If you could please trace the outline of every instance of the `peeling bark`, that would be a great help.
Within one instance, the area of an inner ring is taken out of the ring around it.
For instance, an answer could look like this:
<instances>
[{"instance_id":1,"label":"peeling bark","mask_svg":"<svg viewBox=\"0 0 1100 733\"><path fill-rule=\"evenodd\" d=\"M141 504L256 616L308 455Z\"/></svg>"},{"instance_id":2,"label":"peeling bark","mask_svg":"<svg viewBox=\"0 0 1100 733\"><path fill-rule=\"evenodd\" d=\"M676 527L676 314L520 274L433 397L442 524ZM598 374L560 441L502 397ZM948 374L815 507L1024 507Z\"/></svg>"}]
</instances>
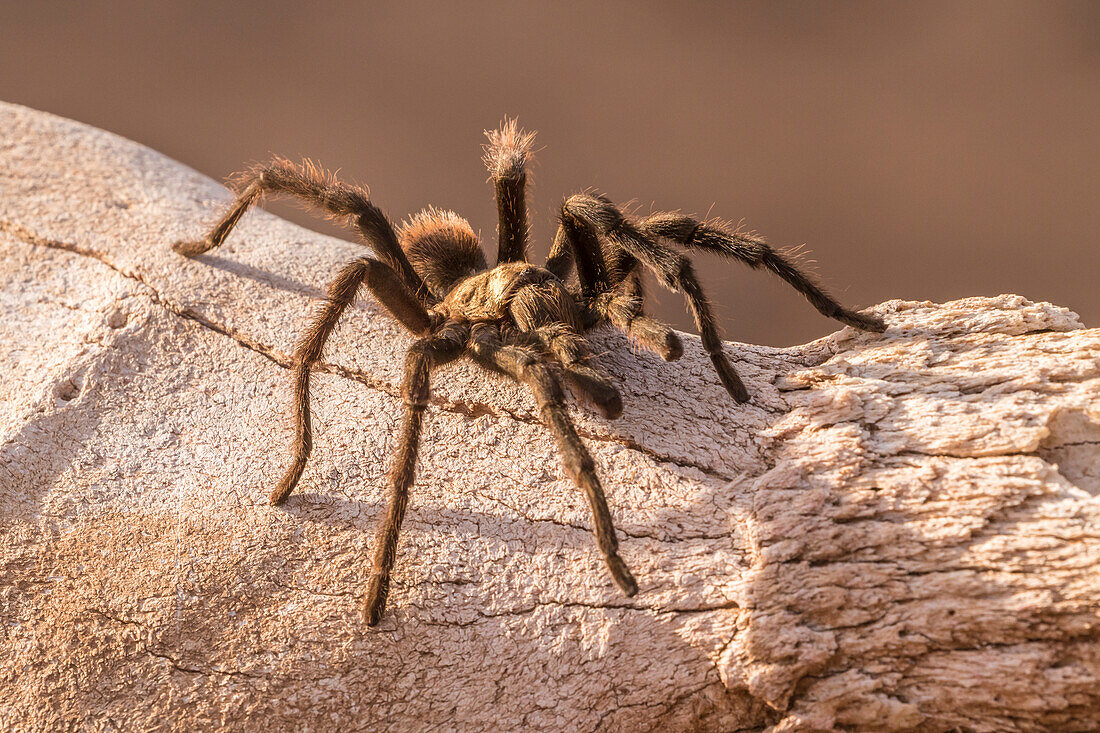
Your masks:
<instances>
[{"instance_id":1,"label":"peeling bark","mask_svg":"<svg viewBox=\"0 0 1100 733\"><path fill-rule=\"evenodd\" d=\"M290 356L296 334L335 268L362 248L303 230L263 212L250 213L222 251L189 262L168 247L203 230L229 198L222 187L148 149L88 127L16 106L0 104L0 293L6 315L0 330L0 726L11 729L248 728L618 730L1094 730L1100 728L1099 533L1100 336L1065 309L1011 295L940 303L890 301L875 308L891 326L882 336L845 330L790 350L729 344L754 399L741 407L728 400L693 336L680 363L636 353L614 332L599 335L603 362L623 391L625 411L617 422L573 411L600 470L640 594L621 597L603 571L583 497L564 474L531 400L518 387L461 362L439 371L386 618L377 631L361 626L358 607L400 406L398 387L406 334L364 297L339 331L316 381L317 449L297 492L284 509L265 504L289 447Z\"/></svg>"}]
</instances>

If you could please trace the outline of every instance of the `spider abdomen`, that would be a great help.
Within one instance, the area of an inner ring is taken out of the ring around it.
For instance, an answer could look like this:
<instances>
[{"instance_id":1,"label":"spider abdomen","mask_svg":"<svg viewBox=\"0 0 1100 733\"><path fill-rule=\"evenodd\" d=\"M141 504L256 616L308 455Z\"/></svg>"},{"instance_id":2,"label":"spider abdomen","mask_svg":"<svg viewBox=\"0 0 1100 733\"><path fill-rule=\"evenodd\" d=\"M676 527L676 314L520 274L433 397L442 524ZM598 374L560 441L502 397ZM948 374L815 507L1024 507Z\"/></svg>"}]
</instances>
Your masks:
<instances>
[{"instance_id":1,"label":"spider abdomen","mask_svg":"<svg viewBox=\"0 0 1100 733\"><path fill-rule=\"evenodd\" d=\"M455 284L475 273L486 270L487 265L477 237L467 221L453 212L428 207L402 224L397 233L401 246L414 270L422 277L429 288L437 297L441 297L453 288Z\"/></svg>"}]
</instances>

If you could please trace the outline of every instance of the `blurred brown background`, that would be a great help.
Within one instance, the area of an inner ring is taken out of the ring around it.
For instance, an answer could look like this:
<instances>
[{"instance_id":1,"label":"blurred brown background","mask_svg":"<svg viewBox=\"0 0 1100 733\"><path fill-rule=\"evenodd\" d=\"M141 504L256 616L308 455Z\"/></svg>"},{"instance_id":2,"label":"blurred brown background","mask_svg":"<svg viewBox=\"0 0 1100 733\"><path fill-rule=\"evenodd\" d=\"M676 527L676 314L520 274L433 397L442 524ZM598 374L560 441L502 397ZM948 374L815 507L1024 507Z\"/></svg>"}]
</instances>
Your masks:
<instances>
[{"instance_id":1,"label":"blurred brown background","mask_svg":"<svg viewBox=\"0 0 1100 733\"><path fill-rule=\"evenodd\" d=\"M78 119L140 141L219 179L272 153L312 157L371 187L373 197L396 219L429 203L458 210L491 242L496 232L491 193L479 158L483 132L508 114L540 132L532 206L537 261L546 256L557 203L569 192L595 186L616 200L740 219L778 245L808 244L821 280L848 304L863 306L890 298L938 300L1010 292L1071 306L1091 325L1100 325L1100 299L1095 288L1100 214L1100 2L941 2L551 3L289 2L0 2L0 98ZM730 338L779 345L803 342L835 329L782 283L740 266L706 258L699 266ZM659 313L681 327L690 327L678 297L661 293ZM325 225L291 207L273 206L279 213L327 232Z\"/></svg>"}]
</instances>

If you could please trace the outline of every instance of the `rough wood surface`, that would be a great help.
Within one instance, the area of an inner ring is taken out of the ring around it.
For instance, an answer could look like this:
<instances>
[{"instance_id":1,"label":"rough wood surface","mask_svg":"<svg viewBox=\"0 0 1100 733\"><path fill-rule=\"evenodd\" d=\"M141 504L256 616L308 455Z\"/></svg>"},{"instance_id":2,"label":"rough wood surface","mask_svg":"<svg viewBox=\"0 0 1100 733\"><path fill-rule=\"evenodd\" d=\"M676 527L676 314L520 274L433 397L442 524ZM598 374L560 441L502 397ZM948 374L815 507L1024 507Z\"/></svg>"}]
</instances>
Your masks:
<instances>
[{"instance_id":1,"label":"rough wood surface","mask_svg":"<svg viewBox=\"0 0 1100 733\"><path fill-rule=\"evenodd\" d=\"M359 604L399 406L396 386L408 337L364 297L339 333L314 390L319 429L314 459L285 509L265 504L291 440L289 353L306 314L339 263L362 250L258 212L248 216L223 250L188 262L170 251L169 243L201 233L229 198L220 185L139 145L69 121L8 104L0 112L0 580L0 726L10 729L617 730L1095 730L1100 728L1100 468L1100 330L1086 330L1068 310L1010 295L937 304L893 301L876 307L891 326L881 337L846 330L789 350L729 344L754 398L744 407L730 403L694 337L680 363L665 364L610 333L599 336L604 363L622 388L626 409L618 422L574 412L598 464L641 593L626 600L609 580L594 544L583 498L562 473L550 440L521 389L462 363L440 371L387 616L377 631L359 623Z\"/></svg>"}]
</instances>

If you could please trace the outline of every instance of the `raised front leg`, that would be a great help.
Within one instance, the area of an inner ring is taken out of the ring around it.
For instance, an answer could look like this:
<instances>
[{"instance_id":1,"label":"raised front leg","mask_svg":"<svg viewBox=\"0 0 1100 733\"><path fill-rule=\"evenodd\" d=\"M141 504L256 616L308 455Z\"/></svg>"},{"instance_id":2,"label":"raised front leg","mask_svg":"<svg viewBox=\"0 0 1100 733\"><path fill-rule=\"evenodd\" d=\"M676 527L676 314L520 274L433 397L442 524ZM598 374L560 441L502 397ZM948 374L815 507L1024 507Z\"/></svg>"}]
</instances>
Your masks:
<instances>
[{"instance_id":1,"label":"raised front leg","mask_svg":"<svg viewBox=\"0 0 1100 733\"><path fill-rule=\"evenodd\" d=\"M526 261L528 244L528 222L525 195L527 158L531 151L535 135L521 130L516 119L506 120L498 130L485 132L490 142L485 147L484 161L493 180L498 211L498 230L499 244L497 264L515 261Z\"/></svg>"}]
</instances>

